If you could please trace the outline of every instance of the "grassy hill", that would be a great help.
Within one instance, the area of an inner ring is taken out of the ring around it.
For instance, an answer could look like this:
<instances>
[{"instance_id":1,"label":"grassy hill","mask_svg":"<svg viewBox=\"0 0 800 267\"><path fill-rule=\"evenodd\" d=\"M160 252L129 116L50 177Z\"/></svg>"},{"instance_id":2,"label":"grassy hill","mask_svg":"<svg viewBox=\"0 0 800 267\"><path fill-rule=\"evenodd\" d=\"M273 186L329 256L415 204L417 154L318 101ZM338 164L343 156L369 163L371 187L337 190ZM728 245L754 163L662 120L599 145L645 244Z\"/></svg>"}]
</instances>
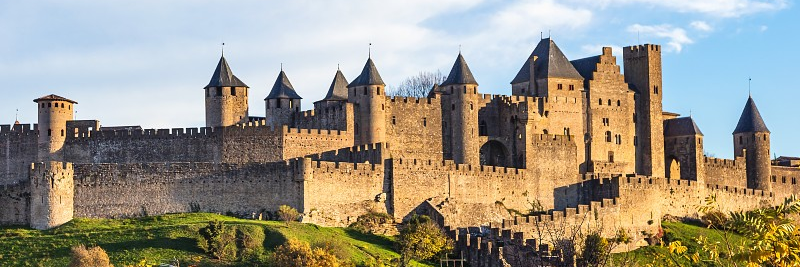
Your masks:
<instances>
[{"instance_id":1,"label":"grassy hill","mask_svg":"<svg viewBox=\"0 0 800 267\"><path fill-rule=\"evenodd\" d=\"M188 214L174 214L133 219L76 219L60 227L51 230L41 231L20 227L0 227L0 266L65 266L69 263L70 249L73 245L83 244L100 246L108 252L111 262L117 266L134 265L144 260L152 265L174 259L180 259L183 267L190 263L199 263L210 266L240 266L233 263L212 261L197 247L196 238L197 230L214 220L222 221L229 225L255 225L264 227L266 238L264 244L266 250L271 251L288 239L298 239L313 244L321 242L338 244L338 254L343 255L358 264L374 258L388 259L400 257L393 249L394 241L392 237L364 234L350 229L321 227L315 225L295 223L289 226L281 222L248 220L207 213L192 213ZM432 266L418 263L417 266Z\"/></svg>"}]
</instances>

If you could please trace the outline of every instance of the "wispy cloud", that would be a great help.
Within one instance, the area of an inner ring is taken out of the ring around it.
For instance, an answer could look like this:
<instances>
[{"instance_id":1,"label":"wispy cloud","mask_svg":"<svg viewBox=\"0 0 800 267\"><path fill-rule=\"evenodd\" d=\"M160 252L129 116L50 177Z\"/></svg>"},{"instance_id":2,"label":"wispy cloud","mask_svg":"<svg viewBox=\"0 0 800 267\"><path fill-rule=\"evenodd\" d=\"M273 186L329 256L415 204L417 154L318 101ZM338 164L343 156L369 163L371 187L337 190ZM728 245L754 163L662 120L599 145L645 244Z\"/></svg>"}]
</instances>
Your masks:
<instances>
[{"instance_id":1,"label":"wispy cloud","mask_svg":"<svg viewBox=\"0 0 800 267\"><path fill-rule=\"evenodd\" d=\"M693 43L694 41L690 39L684 29L667 24L653 25L649 25L633 24L627 28L628 32L639 33L646 37L653 37L661 39L667 39L667 51L681 52L684 45Z\"/></svg>"},{"instance_id":2,"label":"wispy cloud","mask_svg":"<svg viewBox=\"0 0 800 267\"><path fill-rule=\"evenodd\" d=\"M694 21L690 23L690 26L694 29L698 31L705 32L709 32L713 31L713 27L704 21Z\"/></svg>"},{"instance_id":3,"label":"wispy cloud","mask_svg":"<svg viewBox=\"0 0 800 267\"><path fill-rule=\"evenodd\" d=\"M601 6L636 4L647 4L659 8L665 8L679 12L686 13L698 13L715 17L739 17L758 13L778 11L786 8L790 5L788 0L693 0L593 0L579 0L580 2L591 3Z\"/></svg>"}]
</instances>

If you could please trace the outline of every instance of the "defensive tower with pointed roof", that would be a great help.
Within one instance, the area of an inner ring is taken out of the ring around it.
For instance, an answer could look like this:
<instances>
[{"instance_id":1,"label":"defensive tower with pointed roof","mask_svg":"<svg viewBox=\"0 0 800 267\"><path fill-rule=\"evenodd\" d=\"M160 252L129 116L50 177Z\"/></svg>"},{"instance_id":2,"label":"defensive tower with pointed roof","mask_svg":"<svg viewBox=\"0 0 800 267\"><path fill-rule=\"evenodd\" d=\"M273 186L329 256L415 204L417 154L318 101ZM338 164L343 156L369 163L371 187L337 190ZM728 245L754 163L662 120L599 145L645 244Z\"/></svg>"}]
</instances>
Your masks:
<instances>
[{"instance_id":1,"label":"defensive tower with pointed roof","mask_svg":"<svg viewBox=\"0 0 800 267\"><path fill-rule=\"evenodd\" d=\"M347 100L355 105L356 114L354 127L355 141L356 145L377 143L384 142L386 134L385 115L385 85L371 57L369 57L364 66L361 73L347 86L348 90L348 95Z\"/></svg>"},{"instance_id":2,"label":"defensive tower with pointed roof","mask_svg":"<svg viewBox=\"0 0 800 267\"><path fill-rule=\"evenodd\" d=\"M734 148L734 153L736 157L745 157L746 161L747 177L747 187L750 188L768 191L772 190L770 180L771 176L770 157L770 132L763 120L753 98L749 96L733 134Z\"/></svg>"},{"instance_id":3,"label":"defensive tower with pointed roof","mask_svg":"<svg viewBox=\"0 0 800 267\"><path fill-rule=\"evenodd\" d=\"M268 95L264 100L266 109L265 117L267 125L271 125L275 127L279 127L283 125L290 125L292 121L292 117L301 110L301 98L297 93L288 78L285 72L281 70Z\"/></svg>"},{"instance_id":4,"label":"defensive tower with pointed roof","mask_svg":"<svg viewBox=\"0 0 800 267\"><path fill-rule=\"evenodd\" d=\"M477 127L478 125L478 84L460 51L446 79L438 88L447 93L442 102L443 110L449 110L449 120L452 127L449 128L451 137L452 158L456 163L473 164L480 164L480 158Z\"/></svg>"},{"instance_id":5,"label":"defensive tower with pointed roof","mask_svg":"<svg viewBox=\"0 0 800 267\"><path fill-rule=\"evenodd\" d=\"M224 56L221 56L217 66L207 86L204 87L205 93L205 102L206 126L211 127L230 126L235 124L247 122L249 116L248 99L248 86L233 74Z\"/></svg>"},{"instance_id":6,"label":"defensive tower with pointed roof","mask_svg":"<svg viewBox=\"0 0 800 267\"><path fill-rule=\"evenodd\" d=\"M327 105L331 104L342 103L347 102L348 98L348 82L341 70L337 68L337 70L325 97L318 101L314 102L315 109L320 109Z\"/></svg>"},{"instance_id":7,"label":"defensive tower with pointed roof","mask_svg":"<svg viewBox=\"0 0 800 267\"><path fill-rule=\"evenodd\" d=\"M703 138L703 134L692 117L680 117L672 119L665 120L663 125L664 129L665 173L667 178L690 180L701 182L705 182L705 172Z\"/></svg>"}]
</instances>

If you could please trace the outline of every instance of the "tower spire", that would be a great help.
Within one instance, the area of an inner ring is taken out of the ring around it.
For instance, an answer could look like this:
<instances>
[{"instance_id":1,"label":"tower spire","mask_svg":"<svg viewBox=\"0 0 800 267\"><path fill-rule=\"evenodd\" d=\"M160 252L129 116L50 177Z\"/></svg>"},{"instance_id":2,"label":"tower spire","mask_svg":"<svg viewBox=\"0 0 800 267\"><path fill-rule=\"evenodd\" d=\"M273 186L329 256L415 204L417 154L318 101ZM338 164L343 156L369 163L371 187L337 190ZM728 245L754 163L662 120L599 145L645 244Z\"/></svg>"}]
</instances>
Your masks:
<instances>
[{"instance_id":1,"label":"tower spire","mask_svg":"<svg viewBox=\"0 0 800 267\"><path fill-rule=\"evenodd\" d=\"M221 54L224 58L224 47L225 43L223 41L221 44Z\"/></svg>"},{"instance_id":2,"label":"tower spire","mask_svg":"<svg viewBox=\"0 0 800 267\"><path fill-rule=\"evenodd\" d=\"M752 78L750 77L748 77L748 95L749 97L753 96L751 94L751 84Z\"/></svg>"},{"instance_id":3,"label":"tower spire","mask_svg":"<svg viewBox=\"0 0 800 267\"><path fill-rule=\"evenodd\" d=\"M368 58L371 58L371 44L372 46L371 41L368 45Z\"/></svg>"}]
</instances>

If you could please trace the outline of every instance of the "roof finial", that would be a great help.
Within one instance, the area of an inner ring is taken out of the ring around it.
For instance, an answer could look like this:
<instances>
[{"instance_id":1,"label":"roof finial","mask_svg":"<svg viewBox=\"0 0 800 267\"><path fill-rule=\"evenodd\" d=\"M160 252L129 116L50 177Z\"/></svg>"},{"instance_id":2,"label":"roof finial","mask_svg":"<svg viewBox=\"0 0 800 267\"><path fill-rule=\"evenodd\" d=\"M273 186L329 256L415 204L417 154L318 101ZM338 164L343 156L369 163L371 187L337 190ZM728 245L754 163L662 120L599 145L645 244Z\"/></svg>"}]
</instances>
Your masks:
<instances>
[{"instance_id":1,"label":"roof finial","mask_svg":"<svg viewBox=\"0 0 800 267\"><path fill-rule=\"evenodd\" d=\"M19 122L18 121L18 114L19 110L17 107L15 115L15 121Z\"/></svg>"},{"instance_id":2,"label":"roof finial","mask_svg":"<svg viewBox=\"0 0 800 267\"><path fill-rule=\"evenodd\" d=\"M371 44L372 46L371 41L368 46L368 58L371 58Z\"/></svg>"},{"instance_id":3,"label":"roof finial","mask_svg":"<svg viewBox=\"0 0 800 267\"><path fill-rule=\"evenodd\" d=\"M751 84L752 78L750 77L748 77L748 97L751 97Z\"/></svg>"},{"instance_id":4,"label":"roof finial","mask_svg":"<svg viewBox=\"0 0 800 267\"><path fill-rule=\"evenodd\" d=\"M692 118L692 111L690 108L690 118Z\"/></svg>"},{"instance_id":5,"label":"roof finial","mask_svg":"<svg viewBox=\"0 0 800 267\"><path fill-rule=\"evenodd\" d=\"M459 51L458 49L459 56L461 53L461 49L462 45L460 43L459 45Z\"/></svg>"},{"instance_id":6,"label":"roof finial","mask_svg":"<svg viewBox=\"0 0 800 267\"><path fill-rule=\"evenodd\" d=\"M341 70L340 69L340 65L341 64L337 63L337 71Z\"/></svg>"},{"instance_id":7,"label":"roof finial","mask_svg":"<svg viewBox=\"0 0 800 267\"><path fill-rule=\"evenodd\" d=\"M282 73L283 70L283 63L280 63L280 69Z\"/></svg>"},{"instance_id":8,"label":"roof finial","mask_svg":"<svg viewBox=\"0 0 800 267\"><path fill-rule=\"evenodd\" d=\"M551 37L551 30L548 30L548 39L552 38Z\"/></svg>"},{"instance_id":9,"label":"roof finial","mask_svg":"<svg viewBox=\"0 0 800 267\"><path fill-rule=\"evenodd\" d=\"M540 31L540 40L543 40L543 31Z\"/></svg>"},{"instance_id":10,"label":"roof finial","mask_svg":"<svg viewBox=\"0 0 800 267\"><path fill-rule=\"evenodd\" d=\"M225 43L223 41L221 44L221 53L224 58L224 47Z\"/></svg>"}]
</instances>

